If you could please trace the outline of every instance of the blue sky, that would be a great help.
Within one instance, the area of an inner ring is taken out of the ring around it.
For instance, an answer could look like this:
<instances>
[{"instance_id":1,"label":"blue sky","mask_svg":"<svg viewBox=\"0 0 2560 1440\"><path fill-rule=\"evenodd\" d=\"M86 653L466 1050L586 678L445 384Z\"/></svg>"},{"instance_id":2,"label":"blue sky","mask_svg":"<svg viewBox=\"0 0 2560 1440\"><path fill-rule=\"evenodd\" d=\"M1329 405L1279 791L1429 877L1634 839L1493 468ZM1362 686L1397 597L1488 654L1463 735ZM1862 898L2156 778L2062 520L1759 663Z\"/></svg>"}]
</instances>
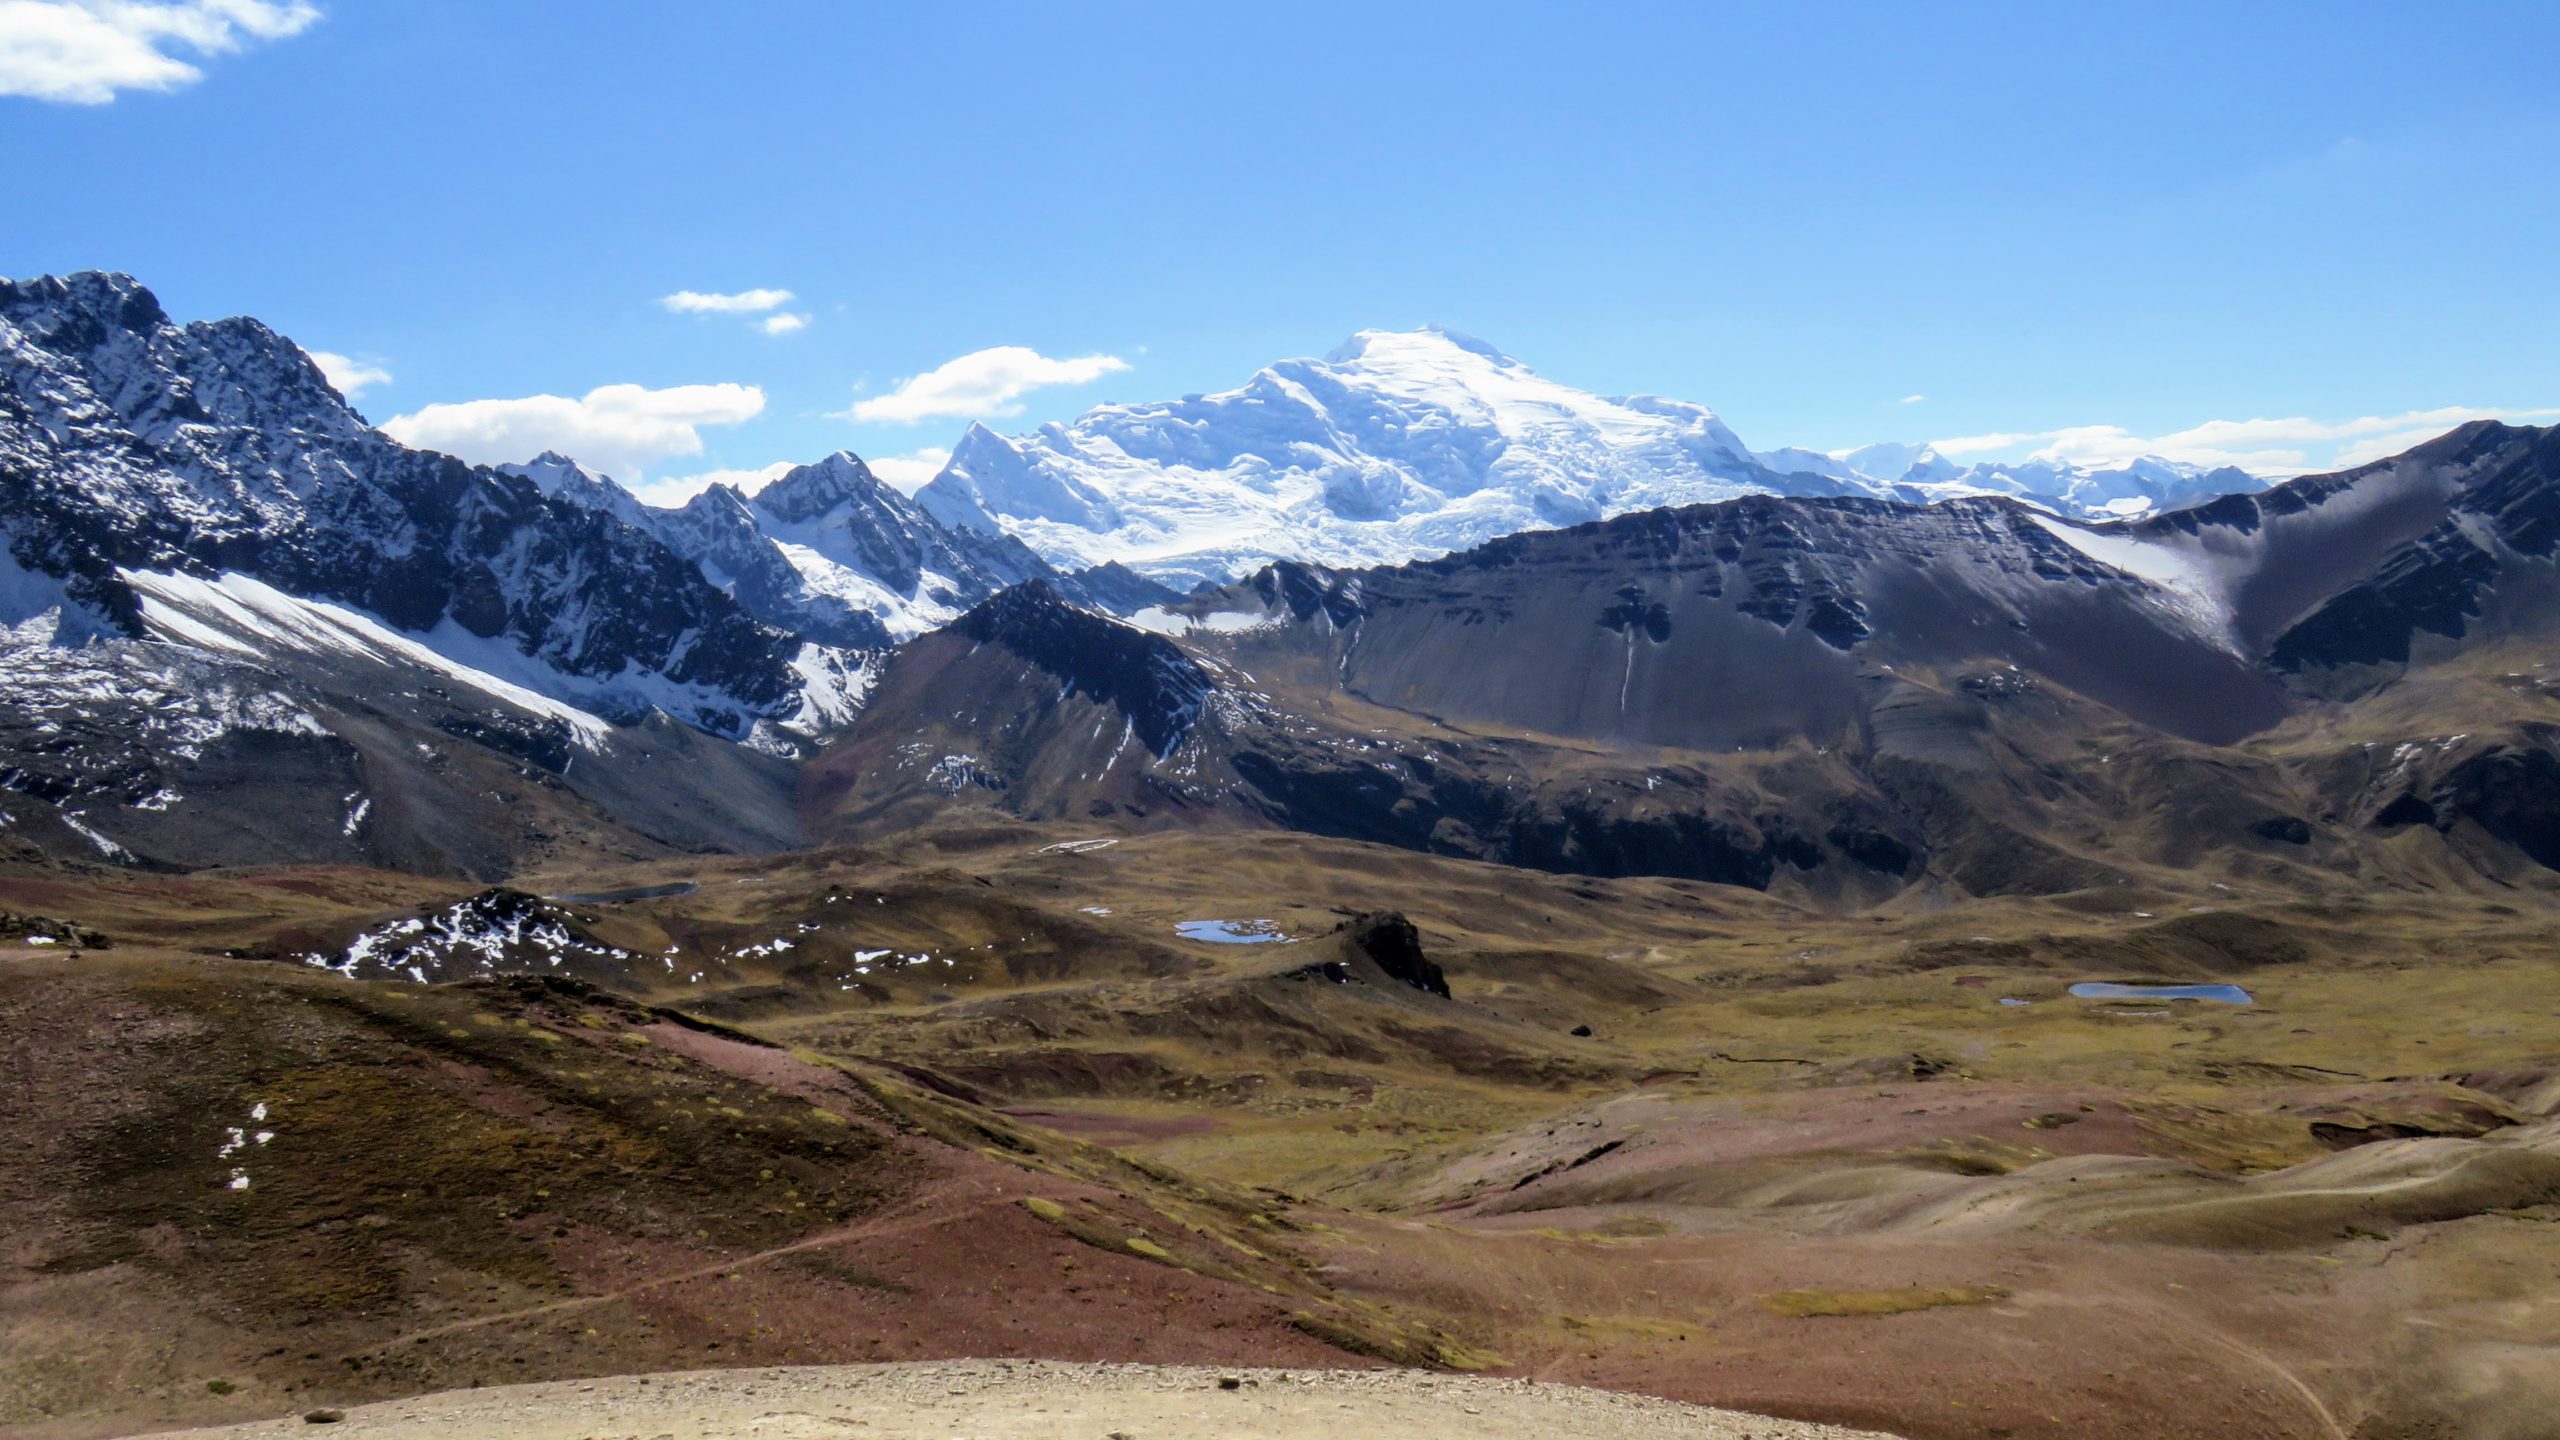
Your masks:
<instances>
[{"instance_id":1,"label":"blue sky","mask_svg":"<svg viewBox=\"0 0 2560 1440\"><path fill-rule=\"evenodd\" d=\"M2536 416L2559 404L2560 90L2548 81L2560 5L2254 5L996 5L480 3L476 0L0 0L0 140L10 161L0 274L129 269L182 318L253 313L304 344L386 372L357 401L377 421L445 405L443 434L502 448L557 429L609 469L659 480L825 454L911 455L949 444L971 418L1020 429L1100 403L1231 387L1274 358L1325 351L1355 329L1441 323L1485 337L1553 378L1605 393L1654 392L1711 404L1755 447L1974 437L1979 456L2166 442L2173 452L2331 462L2475 410ZM791 292L763 309L680 313L664 296Z\"/></svg>"}]
</instances>

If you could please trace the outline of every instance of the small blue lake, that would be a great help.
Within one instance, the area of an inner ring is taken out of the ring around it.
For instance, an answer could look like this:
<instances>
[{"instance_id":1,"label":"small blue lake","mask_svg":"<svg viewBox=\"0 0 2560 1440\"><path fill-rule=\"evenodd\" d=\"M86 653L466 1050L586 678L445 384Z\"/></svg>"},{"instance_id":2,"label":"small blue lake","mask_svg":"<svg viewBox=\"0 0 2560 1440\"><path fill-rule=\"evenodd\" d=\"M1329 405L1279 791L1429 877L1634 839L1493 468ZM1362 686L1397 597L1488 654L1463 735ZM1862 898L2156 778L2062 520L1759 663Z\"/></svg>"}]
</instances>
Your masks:
<instances>
[{"instance_id":1,"label":"small blue lake","mask_svg":"<svg viewBox=\"0 0 2560 1440\"><path fill-rule=\"evenodd\" d=\"M2242 987L2225 983L2172 985L2160 984L2132 984L2105 982L2082 982L2070 986L2068 994L2077 998L2107 1000L2195 1000L2242 1005L2253 1004L2253 997Z\"/></svg>"},{"instance_id":2,"label":"small blue lake","mask_svg":"<svg viewBox=\"0 0 2560 1440\"><path fill-rule=\"evenodd\" d=\"M1183 920L1176 925L1177 934L1185 939L1220 944L1254 944L1286 941L1289 937L1272 921L1260 919L1248 920L1202 920Z\"/></svg>"}]
</instances>

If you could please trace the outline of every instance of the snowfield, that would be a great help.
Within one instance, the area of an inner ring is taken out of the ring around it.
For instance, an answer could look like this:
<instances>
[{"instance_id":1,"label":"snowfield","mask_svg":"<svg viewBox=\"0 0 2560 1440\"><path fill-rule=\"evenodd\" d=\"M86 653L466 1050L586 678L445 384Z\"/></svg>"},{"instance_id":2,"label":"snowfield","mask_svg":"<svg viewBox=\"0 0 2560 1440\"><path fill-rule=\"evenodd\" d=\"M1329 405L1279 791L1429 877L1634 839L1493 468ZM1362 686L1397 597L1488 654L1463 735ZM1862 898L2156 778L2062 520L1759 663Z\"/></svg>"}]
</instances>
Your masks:
<instances>
[{"instance_id":1,"label":"snowfield","mask_svg":"<svg viewBox=\"0 0 2560 1440\"><path fill-rule=\"evenodd\" d=\"M1712 502L1750 494L1863 495L1920 503L1974 496L2007 496L2087 519L2131 514L2260 483L2249 475L2146 458L2103 472L2045 461L1958 468L1923 445L1883 444L1830 453L1788 449L1755 454L1707 407L1654 396L1603 397L1548 380L1491 346L1444 329L1362 332L1321 360L1288 360L1261 371L1239 389L1156 404L1110 405L1016 438L973 426L917 502L953 528L1016 535L1061 570L1117 561L1179 588L1234 579L1278 558L1348 569L1431 558L1521 531L1560 527L1644 509Z\"/></svg>"}]
</instances>

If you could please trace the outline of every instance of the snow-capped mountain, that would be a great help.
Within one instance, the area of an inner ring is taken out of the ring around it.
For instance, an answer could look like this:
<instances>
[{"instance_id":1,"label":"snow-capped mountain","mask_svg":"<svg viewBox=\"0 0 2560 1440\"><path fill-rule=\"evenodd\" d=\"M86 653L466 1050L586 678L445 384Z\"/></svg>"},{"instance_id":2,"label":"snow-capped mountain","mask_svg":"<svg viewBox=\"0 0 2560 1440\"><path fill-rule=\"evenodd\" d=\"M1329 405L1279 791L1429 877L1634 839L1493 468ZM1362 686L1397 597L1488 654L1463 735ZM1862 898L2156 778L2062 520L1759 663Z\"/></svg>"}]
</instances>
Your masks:
<instances>
[{"instance_id":1,"label":"snow-capped mountain","mask_svg":"<svg viewBox=\"0 0 2560 1440\"><path fill-rule=\"evenodd\" d=\"M858 457L843 452L795 469L751 495L731 485L714 485L678 507L649 507L614 482L553 453L509 470L532 480L549 494L609 514L649 533L698 566L704 577L758 619L811 639L846 647L879 648L944 623L1006 584L1048 570L1036 557L1004 537L952 534L923 514L909 499L878 481Z\"/></svg>"},{"instance_id":2,"label":"snow-capped mountain","mask_svg":"<svg viewBox=\"0 0 2560 1440\"><path fill-rule=\"evenodd\" d=\"M1879 487L1926 486L1952 478L1959 470L1926 444L1886 442L1825 453L1788 446L1760 453L1759 459L1773 468L1787 472L1820 475L1863 490Z\"/></svg>"},{"instance_id":3,"label":"snow-capped mountain","mask_svg":"<svg viewBox=\"0 0 2560 1440\"><path fill-rule=\"evenodd\" d=\"M951 527L1015 535L1062 568L1115 560L1178 585L1231 579L1275 558L1341 566L1398 563L1462 550L1508 533L1565 526L1639 510L1760 494L1869 496L1920 503L1969 495L2010 495L2079 517L2126 513L2122 502L2145 497L2156 505L2256 486L2250 477L2147 460L2109 473L2043 465L1955 467L1925 447L1885 444L1834 455L1796 449L1754 453L1707 407L1658 397L1603 397L1554 383L1485 343L1441 329L1363 332L1321 360L1283 360L1232 391L1153 404L1109 405L1018 438L973 426L917 501Z\"/></svg>"},{"instance_id":4,"label":"snow-capped mountain","mask_svg":"<svg viewBox=\"0 0 2560 1440\"><path fill-rule=\"evenodd\" d=\"M860 458L846 451L784 473L751 495L731 485L714 485L678 507L652 507L619 485L554 453L506 470L532 481L547 494L615 517L654 536L698 566L704 577L764 623L826 645L864 649L885 647L946 623L1006 587L1031 579L1047 580L1081 601L1108 609L1172 598L1130 575L1063 576L1013 536L945 526L875 476Z\"/></svg>"},{"instance_id":5,"label":"snow-capped mountain","mask_svg":"<svg viewBox=\"0 0 2560 1440\"><path fill-rule=\"evenodd\" d=\"M761 624L684 556L608 512L551 498L527 479L402 446L364 424L301 349L250 319L175 324L131 278L96 273L0 284L0 836L123 862L189 864L327 858L499 874L532 853L781 844L792 833L786 766L705 734L776 750L847 714L865 679L862 658Z\"/></svg>"},{"instance_id":6,"label":"snow-capped mountain","mask_svg":"<svg viewBox=\"0 0 2560 1440\"><path fill-rule=\"evenodd\" d=\"M2211 467L2146 455L2112 466L2092 467L2052 461L1980 463L1943 478L1915 484L1931 495L2005 495L2083 519L2129 518L2179 509L2230 494L2259 490L2266 481L2236 467Z\"/></svg>"},{"instance_id":7,"label":"snow-capped mountain","mask_svg":"<svg viewBox=\"0 0 2560 1440\"><path fill-rule=\"evenodd\" d=\"M2151 455L2110 466L2086 466L2051 460L1982 463L1959 468L1928 445L1889 442L1833 452L1786 449L1760 453L1769 466L1820 475L1888 497L1923 504L1958 498L2005 495L2074 518L2103 520L2157 513L2263 487L2264 481L2237 467L2209 467Z\"/></svg>"},{"instance_id":8,"label":"snow-capped mountain","mask_svg":"<svg viewBox=\"0 0 2560 1440\"><path fill-rule=\"evenodd\" d=\"M530 687L617 719L660 708L704 729L737 737L798 710L797 640L763 627L657 540L592 509L555 503L522 479L402 446L364 424L300 348L249 319L173 324L149 292L128 277L92 273L0 285L0 532L21 571L50 579L102 626L133 637L164 633L169 582L251 580L280 594L349 609L436 650L500 654Z\"/></svg>"}]
</instances>

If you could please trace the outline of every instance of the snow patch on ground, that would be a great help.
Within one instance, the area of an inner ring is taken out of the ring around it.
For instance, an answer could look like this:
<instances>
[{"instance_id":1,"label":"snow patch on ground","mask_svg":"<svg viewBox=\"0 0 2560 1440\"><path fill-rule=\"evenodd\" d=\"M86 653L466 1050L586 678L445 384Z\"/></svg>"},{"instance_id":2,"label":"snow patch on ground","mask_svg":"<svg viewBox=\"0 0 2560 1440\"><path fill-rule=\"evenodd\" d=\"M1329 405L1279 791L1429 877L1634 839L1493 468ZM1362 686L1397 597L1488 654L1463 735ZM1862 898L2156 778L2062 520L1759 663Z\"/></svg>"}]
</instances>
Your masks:
<instances>
[{"instance_id":1,"label":"snow patch on ground","mask_svg":"<svg viewBox=\"0 0 2560 1440\"><path fill-rule=\"evenodd\" d=\"M850 724L880 675L875 658L855 652L814 644L803 644L790 664L799 679L802 706L791 722L793 728L807 734L820 734Z\"/></svg>"},{"instance_id":2,"label":"snow patch on ground","mask_svg":"<svg viewBox=\"0 0 2560 1440\"><path fill-rule=\"evenodd\" d=\"M2126 534L2087 529L2043 515L2033 515L2032 522L2088 558L2147 583L2165 604L2201 635L2236 653L2232 604L2211 569L2181 550Z\"/></svg>"},{"instance_id":3,"label":"snow patch on ground","mask_svg":"<svg viewBox=\"0 0 2560 1440\"><path fill-rule=\"evenodd\" d=\"M338 954L314 953L301 957L307 964L354 978L405 978L421 984L503 973L533 973L558 969L567 961L601 962L635 968L643 956L587 938L569 927L563 912L543 902L510 891L488 891L437 911L387 922L360 933Z\"/></svg>"},{"instance_id":4,"label":"snow patch on ground","mask_svg":"<svg viewBox=\"0 0 2560 1440\"><path fill-rule=\"evenodd\" d=\"M225 1137L215 1156L217 1164L232 1161L233 1157L270 1144L276 1137L276 1131L263 1128L251 1129L268 1119L268 1106L260 1101L249 1111L249 1126L225 1126ZM251 1188L251 1178L245 1161L229 1165L224 1188L234 1191L245 1191Z\"/></svg>"},{"instance_id":5,"label":"snow patch on ground","mask_svg":"<svg viewBox=\"0 0 2560 1440\"><path fill-rule=\"evenodd\" d=\"M559 684L567 681L501 643L467 635L449 621L430 636L407 635L358 610L290 595L252 577L228 571L210 579L178 573L119 571L119 576L141 596L145 622L154 632L195 648L261 659L296 653L350 658L385 665L407 665L441 674L534 715L566 723L577 743L593 752L604 749L613 727L596 715L444 652L467 649L475 660L505 662L495 651L505 650L518 670L541 670Z\"/></svg>"},{"instance_id":6,"label":"snow patch on ground","mask_svg":"<svg viewBox=\"0 0 2560 1440\"><path fill-rule=\"evenodd\" d=\"M135 858L128 849L86 823L79 812L62 812L59 817L63 824L85 839L105 857L121 864L132 864Z\"/></svg>"}]
</instances>

